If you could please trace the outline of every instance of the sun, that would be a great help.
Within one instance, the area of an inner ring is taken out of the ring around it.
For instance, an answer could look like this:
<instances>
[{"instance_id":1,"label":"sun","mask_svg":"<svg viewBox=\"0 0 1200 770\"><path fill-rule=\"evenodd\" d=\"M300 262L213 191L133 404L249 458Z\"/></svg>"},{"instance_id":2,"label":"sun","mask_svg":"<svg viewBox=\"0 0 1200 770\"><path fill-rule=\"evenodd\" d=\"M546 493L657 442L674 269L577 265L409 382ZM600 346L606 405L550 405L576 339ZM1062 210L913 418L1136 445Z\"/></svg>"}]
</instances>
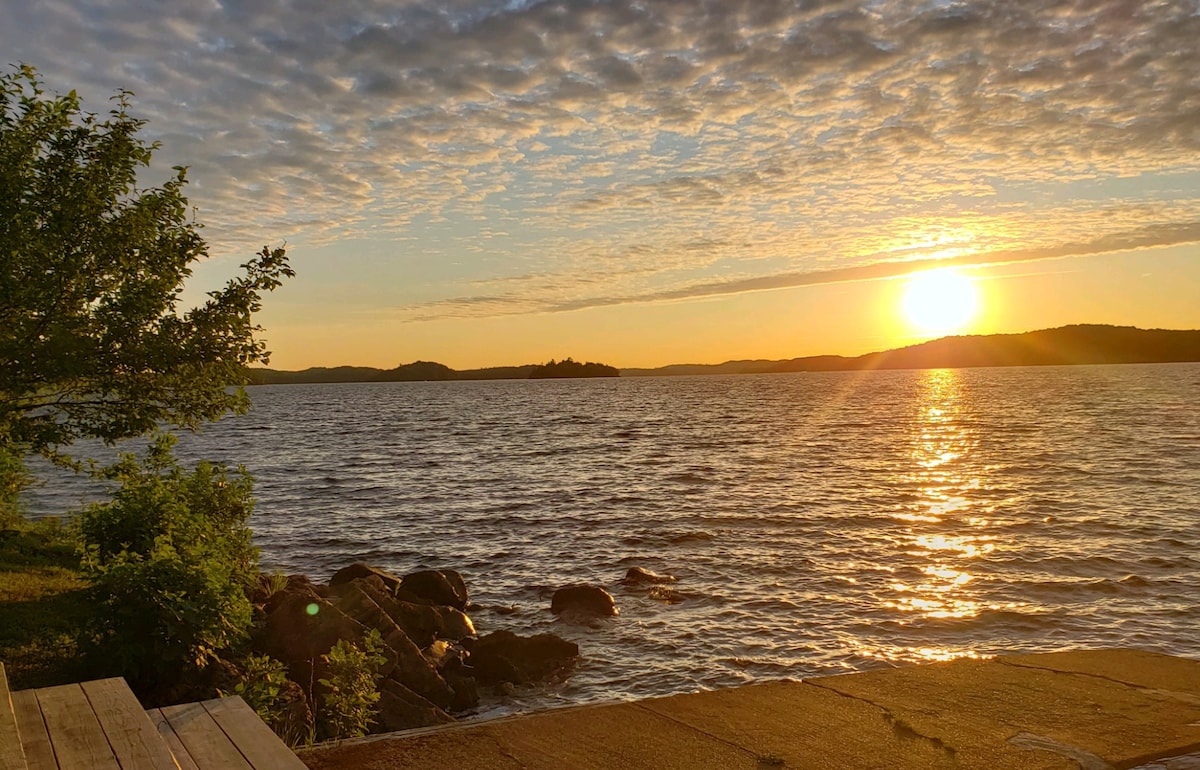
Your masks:
<instances>
[{"instance_id":1,"label":"sun","mask_svg":"<svg viewBox=\"0 0 1200 770\"><path fill-rule=\"evenodd\" d=\"M902 310L905 317L914 328L924 334L939 335L960 332L976 316L979 304L979 295L973 279L952 268L944 268L912 274L905 286L902 299Z\"/></svg>"}]
</instances>

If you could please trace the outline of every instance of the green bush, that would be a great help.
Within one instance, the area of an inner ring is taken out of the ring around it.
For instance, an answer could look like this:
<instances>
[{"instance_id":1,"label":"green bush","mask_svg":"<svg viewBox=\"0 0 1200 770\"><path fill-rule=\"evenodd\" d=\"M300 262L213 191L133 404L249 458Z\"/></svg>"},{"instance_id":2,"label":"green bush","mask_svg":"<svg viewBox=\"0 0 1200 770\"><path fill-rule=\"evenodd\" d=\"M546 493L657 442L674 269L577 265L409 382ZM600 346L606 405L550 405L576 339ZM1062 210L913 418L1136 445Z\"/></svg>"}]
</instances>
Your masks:
<instances>
[{"instance_id":1,"label":"green bush","mask_svg":"<svg viewBox=\"0 0 1200 770\"><path fill-rule=\"evenodd\" d=\"M89 506L77 517L84 550L83 567L93 582L92 594L99 610L96 628L85 642L143 695L169 688L215 659L217 652L245 639L251 623L251 607L245 592L257 574L257 550L253 547L247 522L252 510L252 479L242 468L232 473L223 467L203 463L186 473L170 455L174 437L158 436L143 461L126 454L105 475L121 483L109 502Z\"/></svg>"},{"instance_id":2,"label":"green bush","mask_svg":"<svg viewBox=\"0 0 1200 770\"><path fill-rule=\"evenodd\" d=\"M380 693L377 685L381 677L380 670L387 660L382 654L383 643L378 631L373 628L360 644L341 639L322 659L328 667L328 677L317 680L325 689L317 716L318 731L323 739L360 737L366 734L375 720Z\"/></svg>"},{"instance_id":3,"label":"green bush","mask_svg":"<svg viewBox=\"0 0 1200 770\"><path fill-rule=\"evenodd\" d=\"M283 663L266 655L259 656L250 655L245 660L242 678L235 686L231 694L240 696L259 716L266 724L278 732L287 711L288 701L285 690L288 683L286 667Z\"/></svg>"},{"instance_id":4,"label":"green bush","mask_svg":"<svg viewBox=\"0 0 1200 770\"><path fill-rule=\"evenodd\" d=\"M0 444L0 530L17 528L23 521L19 504L19 493L29 484L29 477L19 453Z\"/></svg>"}]
</instances>

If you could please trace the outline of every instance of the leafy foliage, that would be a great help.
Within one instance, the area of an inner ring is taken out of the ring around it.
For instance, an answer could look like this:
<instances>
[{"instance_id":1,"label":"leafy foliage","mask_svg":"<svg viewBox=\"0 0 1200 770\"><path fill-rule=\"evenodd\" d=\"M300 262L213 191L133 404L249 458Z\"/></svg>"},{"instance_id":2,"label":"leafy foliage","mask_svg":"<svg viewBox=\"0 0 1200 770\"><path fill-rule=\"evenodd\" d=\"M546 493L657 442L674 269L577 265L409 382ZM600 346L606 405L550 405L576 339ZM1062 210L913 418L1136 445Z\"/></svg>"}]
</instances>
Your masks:
<instances>
[{"instance_id":1,"label":"leafy foliage","mask_svg":"<svg viewBox=\"0 0 1200 770\"><path fill-rule=\"evenodd\" d=\"M244 381L244 366L269 359L250 317L261 307L261 296L292 275L283 250L264 247L224 288L210 293L204 304L181 312L180 295L194 263L208 255L183 193L187 169L175 166L174 176L159 187L138 188L138 169L148 166L156 146L137 137L144 122L129 115L130 93L119 92L107 119L82 111L77 94L47 96L33 68L23 67L0 78L0 448L58 456L58 449L83 436L112 441L151 433L160 423L189 427L247 408L245 393L228 391L226 386Z\"/></svg>"},{"instance_id":2,"label":"leafy foliage","mask_svg":"<svg viewBox=\"0 0 1200 770\"><path fill-rule=\"evenodd\" d=\"M30 481L19 452L0 443L0 532L17 527L23 520L20 512L19 493Z\"/></svg>"},{"instance_id":3,"label":"leafy foliage","mask_svg":"<svg viewBox=\"0 0 1200 770\"><path fill-rule=\"evenodd\" d=\"M383 643L378 631L373 628L360 644L340 639L322 660L328 665L328 677L317 680L326 690L321 699L321 708L317 713L318 730L324 738L343 738L364 736L374 722L380 697L378 683L381 678L380 670L386 661L382 653Z\"/></svg>"},{"instance_id":4,"label":"leafy foliage","mask_svg":"<svg viewBox=\"0 0 1200 770\"><path fill-rule=\"evenodd\" d=\"M245 593L257 572L257 555L246 523L253 507L251 478L241 469L231 474L225 467L201 463L191 472L185 472L171 456L172 436L159 436L141 463L134 455L125 455L107 474L121 483L109 502L91 505L78 516L78 527L85 548L84 571L94 582L93 595L99 611L91 643L140 691L147 692L205 666L218 652L244 639L251 622L251 606Z\"/></svg>"},{"instance_id":5,"label":"leafy foliage","mask_svg":"<svg viewBox=\"0 0 1200 770\"><path fill-rule=\"evenodd\" d=\"M285 691L288 681L285 664L266 655L250 655L245 659L242 679L235 686L232 694L240 696L259 716L266 724L278 732L286 716L288 701Z\"/></svg>"}]
</instances>

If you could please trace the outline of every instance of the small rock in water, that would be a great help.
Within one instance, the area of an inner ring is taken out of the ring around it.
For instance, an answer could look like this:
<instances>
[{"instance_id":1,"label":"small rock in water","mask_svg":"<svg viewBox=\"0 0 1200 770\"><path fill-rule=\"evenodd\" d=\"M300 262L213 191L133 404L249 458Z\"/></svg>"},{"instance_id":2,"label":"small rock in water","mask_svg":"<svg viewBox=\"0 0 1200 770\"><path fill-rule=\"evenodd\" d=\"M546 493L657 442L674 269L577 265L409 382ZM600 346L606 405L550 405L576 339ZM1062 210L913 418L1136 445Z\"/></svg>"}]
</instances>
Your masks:
<instances>
[{"instance_id":1,"label":"small rock in water","mask_svg":"<svg viewBox=\"0 0 1200 770\"><path fill-rule=\"evenodd\" d=\"M675 589L667 586L656 585L651 587L647 593L649 598L672 605L681 603L685 600L686 596Z\"/></svg>"},{"instance_id":2,"label":"small rock in water","mask_svg":"<svg viewBox=\"0 0 1200 770\"><path fill-rule=\"evenodd\" d=\"M677 578L671 575L663 575L641 567L632 567L627 570L625 577L621 580L621 584L628 585L659 584L676 582Z\"/></svg>"},{"instance_id":3,"label":"small rock in water","mask_svg":"<svg viewBox=\"0 0 1200 770\"><path fill-rule=\"evenodd\" d=\"M612 595L604 589L598 586L588 585L579 585L560 588L552 596L551 611L555 614L560 614L566 612L584 615L603 616L615 616L619 614L619 610Z\"/></svg>"}]
</instances>

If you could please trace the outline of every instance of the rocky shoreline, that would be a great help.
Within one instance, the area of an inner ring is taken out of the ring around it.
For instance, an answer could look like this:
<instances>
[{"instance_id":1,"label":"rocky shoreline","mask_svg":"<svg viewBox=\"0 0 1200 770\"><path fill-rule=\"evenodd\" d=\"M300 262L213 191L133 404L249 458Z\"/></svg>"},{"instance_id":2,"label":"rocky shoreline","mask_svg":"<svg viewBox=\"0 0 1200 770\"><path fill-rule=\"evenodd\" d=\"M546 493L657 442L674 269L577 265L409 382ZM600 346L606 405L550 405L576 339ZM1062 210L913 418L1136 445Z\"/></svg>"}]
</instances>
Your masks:
<instances>
[{"instance_id":1,"label":"rocky shoreline","mask_svg":"<svg viewBox=\"0 0 1200 770\"><path fill-rule=\"evenodd\" d=\"M263 576L251 599L259 618L252 640L252 649L282 662L287 667L289 710L283 729L291 734L312 734L314 700L321 696L320 680L326 676L324 657L339 640L362 641L373 631L378 632L387 661L380 673L378 712L372 734L452 723L478 706L482 690L504 694L516 686L555 681L567 676L581 656L578 645L549 632L525 637L502 629L480 635L467 613L473 609L463 576L455 570L424 570L401 576L358 562L334 573L327 584L314 583L304 575ZM556 590L549 609L558 616L586 619L619 615L613 596L597 585L573 585ZM675 580L635 566L621 582L625 585L655 585Z\"/></svg>"}]
</instances>

